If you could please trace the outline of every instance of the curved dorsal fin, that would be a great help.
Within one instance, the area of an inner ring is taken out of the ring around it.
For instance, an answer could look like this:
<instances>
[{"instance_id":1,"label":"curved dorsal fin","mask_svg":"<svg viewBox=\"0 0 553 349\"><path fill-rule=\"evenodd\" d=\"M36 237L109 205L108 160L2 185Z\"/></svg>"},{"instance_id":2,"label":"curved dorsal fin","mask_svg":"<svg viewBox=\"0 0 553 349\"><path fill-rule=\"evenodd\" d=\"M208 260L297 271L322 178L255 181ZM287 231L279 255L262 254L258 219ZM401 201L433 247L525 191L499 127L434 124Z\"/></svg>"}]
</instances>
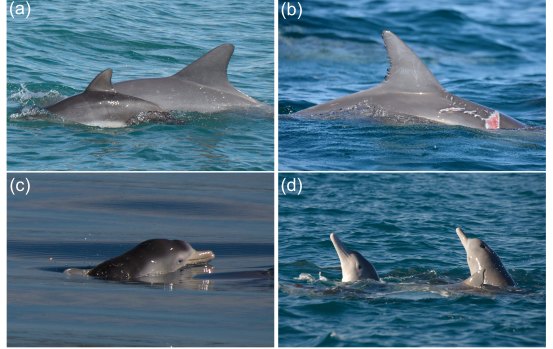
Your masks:
<instances>
[{"instance_id":1,"label":"curved dorsal fin","mask_svg":"<svg viewBox=\"0 0 553 349\"><path fill-rule=\"evenodd\" d=\"M214 86L225 85L229 84L227 76L227 68L235 47L231 44L223 44L213 49L174 75L176 77L190 80L203 85Z\"/></svg>"},{"instance_id":2,"label":"curved dorsal fin","mask_svg":"<svg viewBox=\"0 0 553 349\"><path fill-rule=\"evenodd\" d=\"M386 86L393 86L396 90L400 91L417 93L442 92L443 88L426 66L419 58L403 41L390 31L383 31L382 35L390 62L390 66L385 81Z\"/></svg>"},{"instance_id":3,"label":"curved dorsal fin","mask_svg":"<svg viewBox=\"0 0 553 349\"><path fill-rule=\"evenodd\" d=\"M88 86L85 91L115 92L112 84L111 80L112 76L112 69L106 69L97 75Z\"/></svg>"}]
</instances>

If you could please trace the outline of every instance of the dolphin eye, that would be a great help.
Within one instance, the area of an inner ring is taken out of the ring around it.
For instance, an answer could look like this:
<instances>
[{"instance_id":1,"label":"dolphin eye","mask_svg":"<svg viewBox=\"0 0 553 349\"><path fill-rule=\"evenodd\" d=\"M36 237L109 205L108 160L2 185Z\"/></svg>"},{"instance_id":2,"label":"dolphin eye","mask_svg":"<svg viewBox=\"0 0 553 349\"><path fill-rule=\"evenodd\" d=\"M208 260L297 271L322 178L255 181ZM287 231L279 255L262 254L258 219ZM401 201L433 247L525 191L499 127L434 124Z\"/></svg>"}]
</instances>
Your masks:
<instances>
[{"instance_id":1,"label":"dolphin eye","mask_svg":"<svg viewBox=\"0 0 553 349\"><path fill-rule=\"evenodd\" d=\"M485 248L485 246L482 242L480 245L481 248Z\"/></svg>"},{"instance_id":2,"label":"dolphin eye","mask_svg":"<svg viewBox=\"0 0 553 349\"><path fill-rule=\"evenodd\" d=\"M179 259L178 262L178 263L182 263L183 261L183 259Z\"/></svg>"}]
</instances>

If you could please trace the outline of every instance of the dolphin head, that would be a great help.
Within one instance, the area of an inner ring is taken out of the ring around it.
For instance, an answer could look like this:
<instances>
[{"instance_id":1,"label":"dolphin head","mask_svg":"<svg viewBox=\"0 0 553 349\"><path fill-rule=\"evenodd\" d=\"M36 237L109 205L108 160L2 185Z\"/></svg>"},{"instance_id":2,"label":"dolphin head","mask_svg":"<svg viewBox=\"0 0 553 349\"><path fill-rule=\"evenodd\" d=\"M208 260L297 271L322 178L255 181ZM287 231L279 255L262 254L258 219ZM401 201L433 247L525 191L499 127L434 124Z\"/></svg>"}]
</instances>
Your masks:
<instances>
[{"instance_id":1,"label":"dolphin head","mask_svg":"<svg viewBox=\"0 0 553 349\"><path fill-rule=\"evenodd\" d=\"M471 274L477 273L483 269L487 266L493 264L492 260L498 258L495 252L483 241L477 238L468 238L459 226L456 230L458 236L465 249L467 257L467 263L469 267Z\"/></svg>"},{"instance_id":2,"label":"dolphin head","mask_svg":"<svg viewBox=\"0 0 553 349\"><path fill-rule=\"evenodd\" d=\"M177 240L155 239L143 242L139 246L144 244L144 250L149 252L144 254L148 258L145 268L141 274L144 275L157 275L171 273L181 269L186 266L204 264L215 258L213 251L196 251L187 241Z\"/></svg>"},{"instance_id":3,"label":"dolphin head","mask_svg":"<svg viewBox=\"0 0 553 349\"><path fill-rule=\"evenodd\" d=\"M512 286L516 284L503 265L500 258L491 247L483 241L477 238L468 238L461 228L456 228L456 232L466 252L468 265L470 270L471 276L478 275L482 275L481 283L496 286Z\"/></svg>"},{"instance_id":4,"label":"dolphin head","mask_svg":"<svg viewBox=\"0 0 553 349\"><path fill-rule=\"evenodd\" d=\"M350 282L365 279L370 279L379 280L378 275L373 265L368 261L359 253L355 251L351 251L346 249L339 238L334 233L330 233L330 238L339 257L342 271L342 282Z\"/></svg>"}]
</instances>

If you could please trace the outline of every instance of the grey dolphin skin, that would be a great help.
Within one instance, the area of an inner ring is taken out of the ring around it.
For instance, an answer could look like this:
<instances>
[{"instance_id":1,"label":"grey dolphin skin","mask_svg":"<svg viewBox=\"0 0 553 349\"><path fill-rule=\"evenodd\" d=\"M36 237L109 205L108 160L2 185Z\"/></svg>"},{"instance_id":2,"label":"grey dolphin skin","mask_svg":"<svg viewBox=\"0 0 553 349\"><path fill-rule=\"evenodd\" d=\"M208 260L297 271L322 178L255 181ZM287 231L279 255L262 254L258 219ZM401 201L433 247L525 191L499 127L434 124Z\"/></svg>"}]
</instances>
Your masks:
<instances>
[{"instance_id":1,"label":"grey dolphin skin","mask_svg":"<svg viewBox=\"0 0 553 349\"><path fill-rule=\"evenodd\" d=\"M178 122L176 118L170 115L170 111L210 113L256 107L267 109L268 106L240 92L229 83L227 76L227 68L235 47L230 44L224 44L212 50L177 73L169 77L132 80L111 84L112 70L108 69L102 72L94 79L83 93L66 99L46 108L50 112L62 117L64 121L69 121L93 126L112 127L122 127L145 121Z\"/></svg>"},{"instance_id":2,"label":"grey dolphin skin","mask_svg":"<svg viewBox=\"0 0 553 349\"><path fill-rule=\"evenodd\" d=\"M180 240L153 239L142 242L132 249L121 255L105 261L89 271L87 275L102 279L120 281L127 281L138 280L143 277L162 275L174 272L186 266L204 264L216 257L212 251L197 251L187 242Z\"/></svg>"},{"instance_id":3,"label":"grey dolphin skin","mask_svg":"<svg viewBox=\"0 0 553 349\"><path fill-rule=\"evenodd\" d=\"M362 255L355 251L351 251L345 248L345 247L339 238L333 233L330 234L330 239L333 244L338 256L339 257L342 271L342 282L349 282L366 279L379 280L379 277L373 265L365 259Z\"/></svg>"},{"instance_id":4,"label":"grey dolphin skin","mask_svg":"<svg viewBox=\"0 0 553 349\"><path fill-rule=\"evenodd\" d=\"M465 249L467 256L467 263L470 270L471 276L463 282L464 284L475 287L481 287L485 285L489 285L499 287L516 286L514 281L503 265L498 255L482 240L475 238L468 238L459 226L456 232Z\"/></svg>"},{"instance_id":5,"label":"grey dolphin skin","mask_svg":"<svg viewBox=\"0 0 553 349\"><path fill-rule=\"evenodd\" d=\"M117 83L113 86L119 92L153 102L165 110L174 111L197 112L204 113L225 111L225 110L265 105L239 91L230 84L227 77L227 68L235 47L230 44L224 44L217 47L172 76L161 78L154 78L134 80Z\"/></svg>"},{"instance_id":6,"label":"grey dolphin skin","mask_svg":"<svg viewBox=\"0 0 553 349\"><path fill-rule=\"evenodd\" d=\"M349 117L370 118L386 124L411 124L434 123L463 126L485 130L498 129L516 129L526 127L523 123L497 111L463 99L445 91L444 89L425 65L405 43L390 31L383 31L382 35L390 62L390 66L385 81L375 87L297 112L295 115L304 116L313 116L330 118Z\"/></svg>"},{"instance_id":7,"label":"grey dolphin skin","mask_svg":"<svg viewBox=\"0 0 553 349\"><path fill-rule=\"evenodd\" d=\"M158 105L136 97L123 94L116 92L111 82L112 73L112 69L107 69L96 76L83 93L68 98L46 108L50 112L62 117L64 121L68 121L92 126L119 127L127 126L132 118L142 113L148 112L152 115L156 112L161 112L162 110Z\"/></svg>"}]
</instances>

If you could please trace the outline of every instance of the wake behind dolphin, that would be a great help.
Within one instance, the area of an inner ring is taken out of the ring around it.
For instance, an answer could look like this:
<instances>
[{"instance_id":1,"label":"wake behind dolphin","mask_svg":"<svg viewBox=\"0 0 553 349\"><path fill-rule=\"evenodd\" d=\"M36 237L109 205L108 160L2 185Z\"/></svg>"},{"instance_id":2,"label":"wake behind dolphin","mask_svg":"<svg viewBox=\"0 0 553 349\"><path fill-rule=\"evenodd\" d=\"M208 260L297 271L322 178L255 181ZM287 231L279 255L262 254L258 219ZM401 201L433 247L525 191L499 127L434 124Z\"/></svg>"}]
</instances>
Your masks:
<instances>
[{"instance_id":1,"label":"wake behind dolphin","mask_svg":"<svg viewBox=\"0 0 553 349\"><path fill-rule=\"evenodd\" d=\"M327 118L353 117L377 120L385 124L414 124L435 123L451 125L458 125L485 130L502 129L513 129L524 128L524 124L508 116L497 111L463 99L447 92L413 51L400 39L390 31L383 31L382 35L390 62L390 66L384 82L370 89L339 98L335 100L299 111L294 115L303 116L311 116Z\"/></svg>"},{"instance_id":2,"label":"wake behind dolphin","mask_svg":"<svg viewBox=\"0 0 553 349\"><path fill-rule=\"evenodd\" d=\"M142 278L163 275L175 272L185 267L204 264L215 258L213 251L197 251L188 243L181 240L152 239L143 242L132 249L119 256L113 258L101 263L91 270L68 269L64 272L67 274L82 274L102 279L120 281L135 281Z\"/></svg>"}]
</instances>

